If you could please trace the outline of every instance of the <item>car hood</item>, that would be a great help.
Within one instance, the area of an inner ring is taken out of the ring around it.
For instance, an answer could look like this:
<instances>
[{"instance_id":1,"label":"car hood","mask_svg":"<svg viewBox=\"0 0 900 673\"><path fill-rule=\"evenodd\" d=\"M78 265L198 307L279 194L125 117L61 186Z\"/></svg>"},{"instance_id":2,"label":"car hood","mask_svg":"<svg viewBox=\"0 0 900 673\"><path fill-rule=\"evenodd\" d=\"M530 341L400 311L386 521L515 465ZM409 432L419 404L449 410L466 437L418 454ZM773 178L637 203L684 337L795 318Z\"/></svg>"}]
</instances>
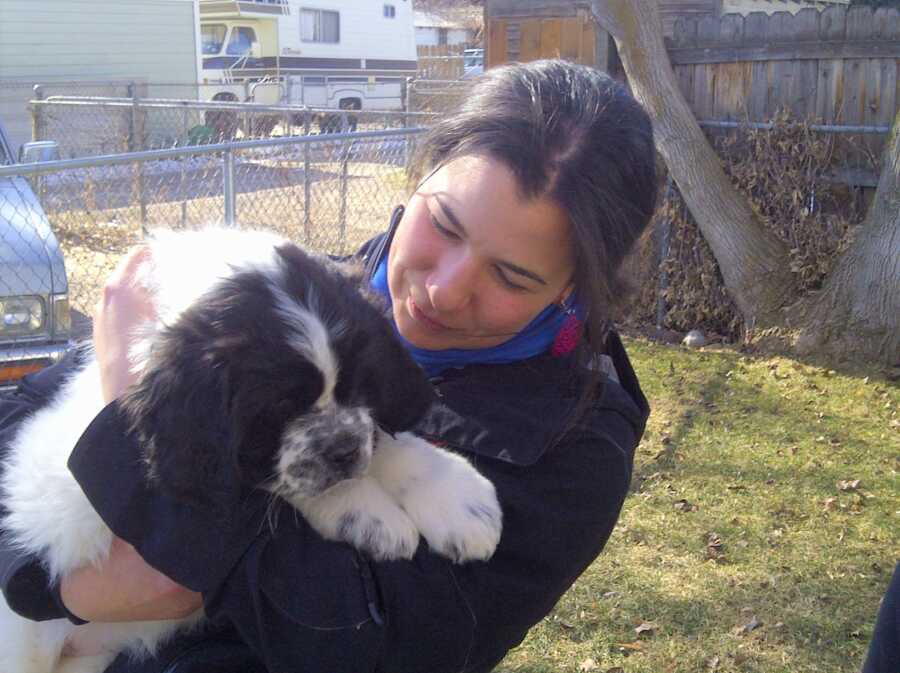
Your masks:
<instances>
[{"instance_id":1,"label":"car hood","mask_svg":"<svg viewBox=\"0 0 900 673\"><path fill-rule=\"evenodd\" d=\"M0 178L0 295L29 295L67 292L67 283L62 253L44 212L28 183L23 178Z\"/></svg>"}]
</instances>

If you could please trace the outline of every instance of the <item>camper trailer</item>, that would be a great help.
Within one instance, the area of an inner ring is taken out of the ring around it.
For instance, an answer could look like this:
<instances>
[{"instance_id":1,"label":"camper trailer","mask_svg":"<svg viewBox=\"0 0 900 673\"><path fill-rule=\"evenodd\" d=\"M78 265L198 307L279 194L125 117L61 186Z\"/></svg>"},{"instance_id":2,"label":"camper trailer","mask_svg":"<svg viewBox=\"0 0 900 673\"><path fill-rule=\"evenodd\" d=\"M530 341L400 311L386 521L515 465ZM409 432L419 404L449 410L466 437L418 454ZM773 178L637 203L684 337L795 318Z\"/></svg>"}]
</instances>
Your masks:
<instances>
[{"instance_id":1,"label":"camper trailer","mask_svg":"<svg viewBox=\"0 0 900 673\"><path fill-rule=\"evenodd\" d=\"M335 109L378 110L400 110L403 106L403 88L405 79L416 74L416 52L412 5L410 0L200 0L202 68L200 93L203 100L250 101L265 104L288 103Z\"/></svg>"}]
</instances>

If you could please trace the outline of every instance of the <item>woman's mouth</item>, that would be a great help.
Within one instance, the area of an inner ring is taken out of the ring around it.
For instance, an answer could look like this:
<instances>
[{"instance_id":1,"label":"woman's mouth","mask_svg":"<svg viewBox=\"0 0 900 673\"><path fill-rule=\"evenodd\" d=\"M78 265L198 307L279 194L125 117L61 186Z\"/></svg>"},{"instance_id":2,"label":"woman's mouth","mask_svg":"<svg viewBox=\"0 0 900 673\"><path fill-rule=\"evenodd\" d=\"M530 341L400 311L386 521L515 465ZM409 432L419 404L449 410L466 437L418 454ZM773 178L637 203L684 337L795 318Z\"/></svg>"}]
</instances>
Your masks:
<instances>
[{"instance_id":1,"label":"woman's mouth","mask_svg":"<svg viewBox=\"0 0 900 673\"><path fill-rule=\"evenodd\" d=\"M410 314L417 323L430 331L439 332L449 331L451 328L427 316L416 304L411 296L408 300Z\"/></svg>"}]
</instances>

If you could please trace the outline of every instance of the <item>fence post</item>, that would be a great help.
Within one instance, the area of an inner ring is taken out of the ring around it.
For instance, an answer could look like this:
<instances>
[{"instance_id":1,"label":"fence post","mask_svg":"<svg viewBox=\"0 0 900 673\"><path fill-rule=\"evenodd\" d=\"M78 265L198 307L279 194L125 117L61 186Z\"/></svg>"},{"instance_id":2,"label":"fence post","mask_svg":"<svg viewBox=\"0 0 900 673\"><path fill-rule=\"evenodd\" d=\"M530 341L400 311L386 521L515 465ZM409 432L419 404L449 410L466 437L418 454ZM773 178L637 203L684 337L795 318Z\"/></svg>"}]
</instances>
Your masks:
<instances>
[{"instance_id":1,"label":"fence post","mask_svg":"<svg viewBox=\"0 0 900 673\"><path fill-rule=\"evenodd\" d=\"M310 231L311 217L310 208L311 200L310 151L310 142L305 142L303 147L304 159L304 170L303 174L304 184L304 242L310 244ZM311 127L311 114L307 111L303 112L304 126L304 136L309 138Z\"/></svg>"},{"instance_id":2,"label":"fence post","mask_svg":"<svg viewBox=\"0 0 900 673\"><path fill-rule=\"evenodd\" d=\"M43 108L44 106L39 103L32 106L32 141L42 140L44 136L44 128L45 124L43 116L44 112ZM38 84L33 86L33 95L35 100L40 101L44 99L44 95L42 87Z\"/></svg>"},{"instance_id":3,"label":"fence post","mask_svg":"<svg viewBox=\"0 0 900 673\"><path fill-rule=\"evenodd\" d=\"M348 185L348 165L353 146L353 142L349 141L346 146L341 161L340 186L339 236L340 238L340 245L339 254L343 255L346 242L347 199Z\"/></svg>"},{"instance_id":4,"label":"fence post","mask_svg":"<svg viewBox=\"0 0 900 673\"><path fill-rule=\"evenodd\" d=\"M132 102L129 119L128 134L128 151L132 152L145 149L141 140L143 136L143 125L140 119L139 100L135 83L131 81L127 86L127 93ZM138 162L136 167L135 188L140 208L140 216L141 228L144 235L148 234L147 223L147 210L146 193L144 181L144 162Z\"/></svg>"},{"instance_id":5,"label":"fence post","mask_svg":"<svg viewBox=\"0 0 900 673\"><path fill-rule=\"evenodd\" d=\"M181 212L181 224L182 228L186 228L187 224L187 201L185 197L186 191L186 172L185 161L180 162L181 167L179 183L179 187L182 191ZM187 147L190 143L189 138L189 119L190 113L188 107L185 106L183 110L183 145Z\"/></svg>"},{"instance_id":6,"label":"fence post","mask_svg":"<svg viewBox=\"0 0 900 673\"><path fill-rule=\"evenodd\" d=\"M223 180L224 214L225 224L228 228L236 226L236 200L234 180L234 154L233 150L230 146L224 153L223 160Z\"/></svg>"}]
</instances>

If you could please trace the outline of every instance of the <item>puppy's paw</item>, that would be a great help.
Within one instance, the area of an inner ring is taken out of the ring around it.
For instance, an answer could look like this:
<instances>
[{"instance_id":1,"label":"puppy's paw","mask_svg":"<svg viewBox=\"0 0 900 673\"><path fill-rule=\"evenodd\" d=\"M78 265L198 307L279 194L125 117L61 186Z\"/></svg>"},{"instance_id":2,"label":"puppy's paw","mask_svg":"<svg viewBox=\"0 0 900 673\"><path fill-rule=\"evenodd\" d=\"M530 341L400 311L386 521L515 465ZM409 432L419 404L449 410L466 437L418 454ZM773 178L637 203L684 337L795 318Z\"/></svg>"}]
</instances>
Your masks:
<instances>
[{"instance_id":1,"label":"puppy's paw","mask_svg":"<svg viewBox=\"0 0 900 673\"><path fill-rule=\"evenodd\" d=\"M345 512L338 523L337 539L348 543L379 561L384 560L411 559L418 545L419 535L413 523L398 507L395 512L383 512L379 514L363 510L353 510Z\"/></svg>"},{"instance_id":2,"label":"puppy's paw","mask_svg":"<svg viewBox=\"0 0 900 673\"><path fill-rule=\"evenodd\" d=\"M346 542L377 560L409 559L414 555L419 541L419 532L411 519L381 487L373 478L365 477L342 481L315 498L308 498L295 504L310 524L322 535L328 539Z\"/></svg>"},{"instance_id":3,"label":"puppy's paw","mask_svg":"<svg viewBox=\"0 0 900 673\"><path fill-rule=\"evenodd\" d=\"M402 504L432 549L458 563L475 560L487 560L492 556L499 542L502 529L502 513L493 484L461 458L444 453L451 461L432 479L427 477L405 492Z\"/></svg>"}]
</instances>

